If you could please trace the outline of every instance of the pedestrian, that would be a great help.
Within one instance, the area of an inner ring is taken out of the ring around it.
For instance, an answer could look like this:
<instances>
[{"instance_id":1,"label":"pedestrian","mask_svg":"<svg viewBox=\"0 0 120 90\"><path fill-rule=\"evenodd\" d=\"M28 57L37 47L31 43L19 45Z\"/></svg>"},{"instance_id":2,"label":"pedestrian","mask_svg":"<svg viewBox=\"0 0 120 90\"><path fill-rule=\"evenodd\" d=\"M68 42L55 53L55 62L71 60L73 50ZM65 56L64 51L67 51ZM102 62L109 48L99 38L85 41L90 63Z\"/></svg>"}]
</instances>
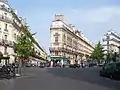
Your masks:
<instances>
[{"instance_id":1,"label":"pedestrian","mask_svg":"<svg viewBox=\"0 0 120 90\"><path fill-rule=\"evenodd\" d=\"M61 62L61 67L63 67L64 63L62 59Z\"/></svg>"},{"instance_id":2,"label":"pedestrian","mask_svg":"<svg viewBox=\"0 0 120 90\"><path fill-rule=\"evenodd\" d=\"M53 61L51 61L51 69L53 66Z\"/></svg>"},{"instance_id":3,"label":"pedestrian","mask_svg":"<svg viewBox=\"0 0 120 90\"><path fill-rule=\"evenodd\" d=\"M14 78L16 76L15 69L15 63L12 63L13 75Z\"/></svg>"},{"instance_id":4,"label":"pedestrian","mask_svg":"<svg viewBox=\"0 0 120 90\"><path fill-rule=\"evenodd\" d=\"M83 62L81 62L81 66L83 69Z\"/></svg>"},{"instance_id":5,"label":"pedestrian","mask_svg":"<svg viewBox=\"0 0 120 90\"><path fill-rule=\"evenodd\" d=\"M0 63L0 68L2 68L2 63Z\"/></svg>"}]
</instances>

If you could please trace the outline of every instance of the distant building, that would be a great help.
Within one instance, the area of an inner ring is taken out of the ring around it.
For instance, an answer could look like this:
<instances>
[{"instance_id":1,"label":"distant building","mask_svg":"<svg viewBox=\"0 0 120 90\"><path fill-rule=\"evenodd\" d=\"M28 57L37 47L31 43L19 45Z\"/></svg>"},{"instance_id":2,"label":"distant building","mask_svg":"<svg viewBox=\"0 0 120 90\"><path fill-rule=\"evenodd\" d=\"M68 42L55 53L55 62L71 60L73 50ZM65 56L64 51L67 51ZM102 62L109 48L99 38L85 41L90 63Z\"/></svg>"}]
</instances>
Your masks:
<instances>
[{"instance_id":1,"label":"distant building","mask_svg":"<svg viewBox=\"0 0 120 90\"><path fill-rule=\"evenodd\" d=\"M51 60L54 61L59 61L63 60L64 61L69 60L70 63L73 64L77 62L78 63L79 63L83 60L87 60L91 54L94 49L93 45L91 43L75 26L71 24L67 24L64 20L64 16L62 15L55 15L55 17L50 28L50 39L51 37L50 48Z\"/></svg>"},{"instance_id":2,"label":"distant building","mask_svg":"<svg viewBox=\"0 0 120 90\"><path fill-rule=\"evenodd\" d=\"M105 53L104 51L105 55L107 53L116 53L114 52L119 53L119 48L118 48L120 45L120 35L115 32L112 30L108 31L104 36L103 41L103 46Z\"/></svg>"}]
</instances>

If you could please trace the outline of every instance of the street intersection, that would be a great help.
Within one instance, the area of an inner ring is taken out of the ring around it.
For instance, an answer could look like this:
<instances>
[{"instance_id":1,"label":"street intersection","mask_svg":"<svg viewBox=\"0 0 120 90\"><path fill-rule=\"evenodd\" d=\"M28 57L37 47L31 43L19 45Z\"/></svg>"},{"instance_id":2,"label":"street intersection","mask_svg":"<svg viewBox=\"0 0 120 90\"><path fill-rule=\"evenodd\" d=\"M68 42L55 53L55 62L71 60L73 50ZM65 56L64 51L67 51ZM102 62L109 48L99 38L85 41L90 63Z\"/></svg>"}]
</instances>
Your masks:
<instances>
[{"instance_id":1,"label":"street intersection","mask_svg":"<svg viewBox=\"0 0 120 90\"><path fill-rule=\"evenodd\" d=\"M6 79L0 80L0 90L120 90L120 83L119 81L111 80L107 78L101 77L99 76L99 72L100 68L83 68L85 69L80 68L76 69L70 68L26 68L25 70L25 74L22 76L15 79L6 80L8 79Z\"/></svg>"}]
</instances>

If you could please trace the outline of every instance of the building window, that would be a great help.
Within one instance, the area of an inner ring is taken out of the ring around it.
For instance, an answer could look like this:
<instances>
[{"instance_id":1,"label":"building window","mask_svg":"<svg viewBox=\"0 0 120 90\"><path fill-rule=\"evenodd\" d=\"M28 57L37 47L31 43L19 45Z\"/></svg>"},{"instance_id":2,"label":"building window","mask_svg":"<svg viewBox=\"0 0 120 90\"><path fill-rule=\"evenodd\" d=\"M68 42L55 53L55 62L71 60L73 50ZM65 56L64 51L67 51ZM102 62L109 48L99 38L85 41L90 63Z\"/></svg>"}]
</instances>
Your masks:
<instances>
[{"instance_id":1,"label":"building window","mask_svg":"<svg viewBox=\"0 0 120 90\"><path fill-rule=\"evenodd\" d=\"M54 36L55 38L55 43L58 43L58 40L60 35L57 33L56 32Z\"/></svg>"},{"instance_id":2,"label":"building window","mask_svg":"<svg viewBox=\"0 0 120 90\"><path fill-rule=\"evenodd\" d=\"M55 52L55 56L58 56L58 52Z\"/></svg>"},{"instance_id":3,"label":"building window","mask_svg":"<svg viewBox=\"0 0 120 90\"><path fill-rule=\"evenodd\" d=\"M40 52L37 54L40 55Z\"/></svg>"},{"instance_id":4,"label":"building window","mask_svg":"<svg viewBox=\"0 0 120 90\"><path fill-rule=\"evenodd\" d=\"M14 38L16 39L16 34L14 34Z\"/></svg>"},{"instance_id":5,"label":"building window","mask_svg":"<svg viewBox=\"0 0 120 90\"><path fill-rule=\"evenodd\" d=\"M6 15L7 17L7 13L3 13Z\"/></svg>"},{"instance_id":6,"label":"building window","mask_svg":"<svg viewBox=\"0 0 120 90\"><path fill-rule=\"evenodd\" d=\"M63 37L63 41L65 44L66 40L66 37L64 33Z\"/></svg>"},{"instance_id":7,"label":"building window","mask_svg":"<svg viewBox=\"0 0 120 90\"><path fill-rule=\"evenodd\" d=\"M4 53L7 53L7 47L5 45L4 49Z\"/></svg>"},{"instance_id":8,"label":"building window","mask_svg":"<svg viewBox=\"0 0 120 90\"><path fill-rule=\"evenodd\" d=\"M5 24L5 28L6 30L8 25L6 24Z\"/></svg>"},{"instance_id":9,"label":"building window","mask_svg":"<svg viewBox=\"0 0 120 90\"><path fill-rule=\"evenodd\" d=\"M55 37L55 43L58 43L58 37Z\"/></svg>"},{"instance_id":10,"label":"building window","mask_svg":"<svg viewBox=\"0 0 120 90\"><path fill-rule=\"evenodd\" d=\"M5 24L5 31L9 32L8 31L8 30L7 27L8 29L8 24Z\"/></svg>"},{"instance_id":11,"label":"building window","mask_svg":"<svg viewBox=\"0 0 120 90\"><path fill-rule=\"evenodd\" d=\"M4 19L4 16L2 14L2 19Z\"/></svg>"},{"instance_id":12,"label":"building window","mask_svg":"<svg viewBox=\"0 0 120 90\"><path fill-rule=\"evenodd\" d=\"M5 35L5 40L7 40L7 35Z\"/></svg>"}]
</instances>

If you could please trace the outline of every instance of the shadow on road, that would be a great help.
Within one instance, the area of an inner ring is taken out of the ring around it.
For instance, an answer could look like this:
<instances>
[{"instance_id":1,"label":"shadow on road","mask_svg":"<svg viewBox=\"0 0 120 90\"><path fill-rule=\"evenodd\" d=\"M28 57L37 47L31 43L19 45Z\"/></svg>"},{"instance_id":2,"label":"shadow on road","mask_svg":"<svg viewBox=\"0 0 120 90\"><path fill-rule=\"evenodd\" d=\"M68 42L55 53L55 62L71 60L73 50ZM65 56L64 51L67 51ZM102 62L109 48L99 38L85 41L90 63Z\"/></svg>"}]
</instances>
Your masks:
<instances>
[{"instance_id":1,"label":"shadow on road","mask_svg":"<svg viewBox=\"0 0 120 90\"><path fill-rule=\"evenodd\" d=\"M101 86L103 86L108 88L117 89L115 90L120 90L120 82L112 80L105 78L99 76L99 70L101 69L97 68L92 68L88 69L90 68L79 69L65 68L50 68L52 69L48 69L47 72L53 74L53 75L65 78L68 78L78 80L80 81L89 83L94 84Z\"/></svg>"}]
</instances>

